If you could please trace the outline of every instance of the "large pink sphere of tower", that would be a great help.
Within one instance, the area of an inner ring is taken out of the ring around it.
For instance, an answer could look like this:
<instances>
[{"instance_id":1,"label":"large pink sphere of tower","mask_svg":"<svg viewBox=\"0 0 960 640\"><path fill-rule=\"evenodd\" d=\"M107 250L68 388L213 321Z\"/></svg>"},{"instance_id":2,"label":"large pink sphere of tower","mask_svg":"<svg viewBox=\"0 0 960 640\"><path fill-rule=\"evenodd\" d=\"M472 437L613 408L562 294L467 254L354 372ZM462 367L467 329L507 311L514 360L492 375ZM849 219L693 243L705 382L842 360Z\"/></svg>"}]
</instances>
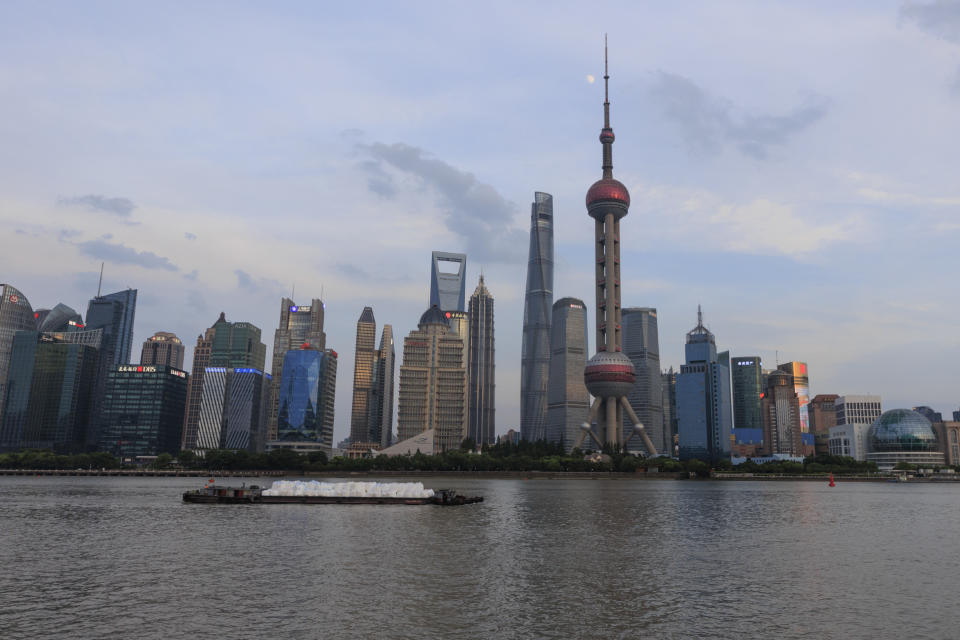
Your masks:
<instances>
[{"instance_id":1,"label":"large pink sphere of tower","mask_svg":"<svg viewBox=\"0 0 960 640\"><path fill-rule=\"evenodd\" d=\"M595 397L615 398L625 396L632 390L636 377L634 365L628 357L621 352L614 352L600 351L589 360L584 371L584 378L587 389Z\"/></svg>"}]
</instances>

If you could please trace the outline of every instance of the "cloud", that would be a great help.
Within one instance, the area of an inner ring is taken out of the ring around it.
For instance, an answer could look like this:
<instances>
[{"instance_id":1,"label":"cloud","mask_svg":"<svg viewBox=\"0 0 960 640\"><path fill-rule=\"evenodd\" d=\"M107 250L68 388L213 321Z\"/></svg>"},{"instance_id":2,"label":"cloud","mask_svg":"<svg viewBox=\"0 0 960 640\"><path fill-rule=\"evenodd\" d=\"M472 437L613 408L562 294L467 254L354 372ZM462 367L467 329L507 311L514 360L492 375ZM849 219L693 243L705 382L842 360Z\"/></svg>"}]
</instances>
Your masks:
<instances>
[{"instance_id":1,"label":"cloud","mask_svg":"<svg viewBox=\"0 0 960 640\"><path fill-rule=\"evenodd\" d=\"M911 2L903 6L900 12L901 18L914 23L921 29L930 34L956 44L960 44L960 3L955 0L937 0L931 3L921 4Z\"/></svg>"},{"instance_id":2,"label":"cloud","mask_svg":"<svg viewBox=\"0 0 960 640\"><path fill-rule=\"evenodd\" d=\"M59 240L64 241L78 236L82 234L81 230L71 229L60 229L57 234Z\"/></svg>"},{"instance_id":3,"label":"cloud","mask_svg":"<svg viewBox=\"0 0 960 640\"><path fill-rule=\"evenodd\" d=\"M281 285L278 281L267 278L255 278L245 271L241 269L235 269L234 273L237 279L237 284L238 288L247 290L251 292L268 293L273 294L281 289Z\"/></svg>"},{"instance_id":4,"label":"cloud","mask_svg":"<svg viewBox=\"0 0 960 640\"><path fill-rule=\"evenodd\" d=\"M171 271L178 271L178 267L170 262L167 258L148 251L138 251L119 243L111 243L103 239L98 239L76 244L81 252L96 259L108 261L120 264L130 264L149 269L159 269Z\"/></svg>"},{"instance_id":5,"label":"cloud","mask_svg":"<svg viewBox=\"0 0 960 640\"><path fill-rule=\"evenodd\" d=\"M383 180L388 168L416 178L423 188L435 194L438 206L442 209L447 229L461 238L470 257L481 261L500 262L515 262L523 259L526 248L525 233L512 227L516 206L504 198L490 185L478 181L473 174L462 171L418 148L401 143L390 144L374 143L370 145L358 145L359 149L373 158L360 166L368 174L368 185L374 193L383 196L394 184Z\"/></svg>"},{"instance_id":6,"label":"cloud","mask_svg":"<svg viewBox=\"0 0 960 640\"><path fill-rule=\"evenodd\" d=\"M196 240L197 238L198 237L194 234L189 232L185 232L184 235L185 239L190 240Z\"/></svg>"},{"instance_id":7,"label":"cloud","mask_svg":"<svg viewBox=\"0 0 960 640\"><path fill-rule=\"evenodd\" d=\"M199 270L195 269L188 273L183 275L184 279L192 281L196 281L198 277L198 271Z\"/></svg>"},{"instance_id":8,"label":"cloud","mask_svg":"<svg viewBox=\"0 0 960 640\"><path fill-rule=\"evenodd\" d=\"M386 199L391 199L396 195L397 190L389 173L384 170L379 162L368 160L360 163L358 166L363 172L367 174L368 188L373 192Z\"/></svg>"},{"instance_id":9,"label":"cloud","mask_svg":"<svg viewBox=\"0 0 960 640\"><path fill-rule=\"evenodd\" d=\"M250 275L244 271L239 269L233 270L237 278L237 285L239 288L252 290L256 288L256 287Z\"/></svg>"},{"instance_id":10,"label":"cloud","mask_svg":"<svg viewBox=\"0 0 960 640\"><path fill-rule=\"evenodd\" d=\"M715 153L719 151L727 144L733 144L742 154L761 160L767 158L772 148L785 145L789 138L808 128L827 114L826 99L816 98L784 115L753 115L740 112L730 103L712 96L688 78L675 74L660 72L651 90L654 100L659 103L665 115L679 125L689 146L696 151Z\"/></svg>"},{"instance_id":11,"label":"cloud","mask_svg":"<svg viewBox=\"0 0 960 640\"><path fill-rule=\"evenodd\" d=\"M121 197L106 197L101 195L89 194L88 195L78 196L67 198L60 198L57 203L62 206L75 206L82 207L92 210L108 213L122 217L129 217L136 206L131 200Z\"/></svg>"}]
</instances>

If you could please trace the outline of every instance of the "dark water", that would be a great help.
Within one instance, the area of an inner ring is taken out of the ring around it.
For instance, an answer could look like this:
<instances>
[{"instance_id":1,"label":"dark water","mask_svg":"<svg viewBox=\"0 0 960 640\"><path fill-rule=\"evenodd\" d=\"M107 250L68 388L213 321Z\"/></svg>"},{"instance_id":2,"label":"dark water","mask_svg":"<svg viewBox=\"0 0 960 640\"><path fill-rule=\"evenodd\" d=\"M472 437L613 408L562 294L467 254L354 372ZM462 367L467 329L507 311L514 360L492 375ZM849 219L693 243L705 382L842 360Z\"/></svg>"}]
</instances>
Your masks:
<instances>
[{"instance_id":1,"label":"dark water","mask_svg":"<svg viewBox=\"0 0 960 640\"><path fill-rule=\"evenodd\" d=\"M742 638L960 638L960 486L839 483L833 490L822 483L599 480L426 479L427 486L449 486L486 496L486 503L461 508L315 505L190 505L180 502L179 491L198 486L197 479L0 477L0 638Z\"/></svg>"}]
</instances>

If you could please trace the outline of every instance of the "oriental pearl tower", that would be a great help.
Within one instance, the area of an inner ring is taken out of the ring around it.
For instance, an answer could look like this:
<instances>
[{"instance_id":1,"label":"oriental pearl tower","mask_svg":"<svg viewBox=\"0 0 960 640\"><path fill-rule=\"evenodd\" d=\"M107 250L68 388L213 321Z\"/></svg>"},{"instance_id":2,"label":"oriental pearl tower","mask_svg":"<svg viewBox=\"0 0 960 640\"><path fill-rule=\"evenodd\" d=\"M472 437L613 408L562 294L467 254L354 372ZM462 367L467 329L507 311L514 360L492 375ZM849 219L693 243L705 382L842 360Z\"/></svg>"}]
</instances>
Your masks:
<instances>
[{"instance_id":1,"label":"oriental pearl tower","mask_svg":"<svg viewBox=\"0 0 960 640\"><path fill-rule=\"evenodd\" d=\"M631 361L622 351L621 317L620 244L620 221L628 212L630 198L627 188L613 177L612 147L615 137L610 124L609 81L606 42L605 38L605 83L604 124L599 137L602 147L602 177L589 188L586 197L587 212L595 221L596 321L596 341L598 353L589 360L584 371L585 385L594 399L587 422L583 423L580 434L573 446L580 447L587 436L601 449L605 443L614 449L622 449L632 437L640 437L651 456L657 455L656 449L626 398L636 379L635 369ZM625 432L623 425L624 411L634 425ZM597 423L597 432L591 428L595 419Z\"/></svg>"}]
</instances>

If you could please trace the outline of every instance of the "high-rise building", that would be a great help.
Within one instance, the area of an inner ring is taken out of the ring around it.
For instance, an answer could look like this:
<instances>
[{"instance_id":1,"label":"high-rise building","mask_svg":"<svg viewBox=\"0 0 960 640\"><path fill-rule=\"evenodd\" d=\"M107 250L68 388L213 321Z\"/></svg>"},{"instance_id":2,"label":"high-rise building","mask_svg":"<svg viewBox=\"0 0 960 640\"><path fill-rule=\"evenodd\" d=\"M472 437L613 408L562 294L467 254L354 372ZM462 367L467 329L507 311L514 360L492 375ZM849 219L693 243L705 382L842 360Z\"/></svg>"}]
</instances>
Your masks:
<instances>
[{"instance_id":1,"label":"high-rise building","mask_svg":"<svg viewBox=\"0 0 960 640\"><path fill-rule=\"evenodd\" d=\"M604 125L599 136L602 147L602 177L589 188L586 197L587 214L594 219L595 258L597 354L586 365L584 374L587 389L595 398L586 422L575 444L578 448L588 435L599 449L603 444L613 448L625 447L634 436L640 436L649 454L656 455L656 449L627 399L636 379L636 374L632 361L622 352L621 313L620 220L628 213L630 198L627 187L613 177L612 149L614 134L610 124L610 106L608 94L608 76L605 46L605 82ZM634 426L625 432L623 425L624 412L630 418ZM597 421L596 432L592 427L595 416Z\"/></svg>"},{"instance_id":2,"label":"high-rise building","mask_svg":"<svg viewBox=\"0 0 960 640\"><path fill-rule=\"evenodd\" d=\"M911 409L923 416L932 423L943 422L942 413L935 410L928 406L916 406Z\"/></svg>"},{"instance_id":3,"label":"high-rise building","mask_svg":"<svg viewBox=\"0 0 960 640\"><path fill-rule=\"evenodd\" d=\"M272 440L277 437L277 423L279 407L279 390L282 384L283 363L287 353L292 350L300 350L305 344L310 349L322 352L326 349L326 336L324 330L324 320L325 308L321 299L312 299L310 306L298 305L291 299L286 297L281 300L279 325L275 332L272 357L270 400L268 422L268 439Z\"/></svg>"},{"instance_id":4,"label":"high-rise building","mask_svg":"<svg viewBox=\"0 0 960 640\"><path fill-rule=\"evenodd\" d=\"M571 450L580 433L581 426L587 420L590 398L583 377L583 371L587 361L588 345L586 307L582 300L565 296L554 303L552 309L548 403L545 430L545 437L548 441L562 444L567 452Z\"/></svg>"},{"instance_id":5,"label":"high-rise building","mask_svg":"<svg viewBox=\"0 0 960 640\"><path fill-rule=\"evenodd\" d=\"M381 449L392 445L394 399L395 349L392 328L391 324L384 324L382 331L380 345L376 353L373 390L370 412L370 431L373 443L379 443Z\"/></svg>"},{"instance_id":6,"label":"high-rise building","mask_svg":"<svg viewBox=\"0 0 960 640\"><path fill-rule=\"evenodd\" d=\"M808 409L809 428L815 439L815 454L820 455L829 453L829 440L830 428L836 425L836 401L839 396L835 394L818 394L809 402Z\"/></svg>"},{"instance_id":7,"label":"high-rise building","mask_svg":"<svg viewBox=\"0 0 960 640\"><path fill-rule=\"evenodd\" d=\"M954 422L960 422L960 410L958 410L952 412Z\"/></svg>"},{"instance_id":8,"label":"high-rise building","mask_svg":"<svg viewBox=\"0 0 960 640\"><path fill-rule=\"evenodd\" d=\"M874 395L842 395L835 400L835 409L837 425L854 424L862 424L871 425L882 415L881 397Z\"/></svg>"},{"instance_id":9,"label":"high-rise building","mask_svg":"<svg viewBox=\"0 0 960 640\"><path fill-rule=\"evenodd\" d=\"M330 456L333 442L337 362L337 353L331 350L319 351L305 344L301 349L287 351L282 364L282 385L279 391L278 437L268 443L268 449L279 448L291 448L304 451L320 450Z\"/></svg>"},{"instance_id":10,"label":"high-rise building","mask_svg":"<svg viewBox=\"0 0 960 640\"><path fill-rule=\"evenodd\" d=\"M468 425L467 436L479 444L495 444L495 353L494 330L494 299L490 294L481 275L479 279L479 283L469 301L467 376L468 396L467 408L468 412Z\"/></svg>"},{"instance_id":11,"label":"high-rise building","mask_svg":"<svg viewBox=\"0 0 960 640\"><path fill-rule=\"evenodd\" d=\"M731 368L734 428L763 429L763 420L761 406L761 397L763 392L761 359L757 356L741 356L731 358Z\"/></svg>"},{"instance_id":12,"label":"high-rise building","mask_svg":"<svg viewBox=\"0 0 960 640\"><path fill-rule=\"evenodd\" d=\"M189 381L186 412L183 433L183 449L206 448L199 445L198 427L200 419L205 375L207 367L254 369L262 371L265 359L266 347L260 339L261 334L260 329L250 323L242 322L231 323L225 319L225 315L222 311L219 318L202 336L198 336L193 358L192 372Z\"/></svg>"},{"instance_id":13,"label":"high-rise building","mask_svg":"<svg viewBox=\"0 0 960 640\"><path fill-rule=\"evenodd\" d=\"M661 452L663 455L672 456L676 455L676 449L678 433L677 402L676 387L677 375L672 366L668 370L661 373L662 395L661 394L664 418L665 433L667 437L669 445L668 449Z\"/></svg>"},{"instance_id":14,"label":"high-rise building","mask_svg":"<svg viewBox=\"0 0 960 640\"><path fill-rule=\"evenodd\" d=\"M438 306L434 305L421 316L417 329L410 332L404 341L403 361L401 366L398 411L398 438L403 441L429 430L434 432L434 452L441 452L459 447L462 441L465 410L466 369L463 360L463 339L450 329L445 313Z\"/></svg>"},{"instance_id":15,"label":"high-rise building","mask_svg":"<svg viewBox=\"0 0 960 640\"><path fill-rule=\"evenodd\" d=\"M808 405L810 400L809 389L809 381L807 364L803 362L793 361L788 363L780 364L777 369L784 371L792 376L795 390L797 394L800 408L800 420L802 432L809 433Z\"/></svg>"},{"instance_id":16,"label":"high-rise building","mask_svg":"<svg viewBox=\"0 0 960 640\"><path fill-rule=\"evenodd\" d=\"M430 306L437 305L442 311L465 311L465 294L466 254L432 251Z\"/></svg>"},{"instance_id":17,"label":"high-rise building","mask_svg":"<svg viewBox=\"0 0 960 640\"><path fill-rule=\"evenodd\" d=\"M15 333L8 365L7 400L0 432L0 448L7 450L27 448L50 449L62 453L86 451L90 427L91 405L98 360L98 349L81 339L75 341L71 339L75 334L48 334L26 330ZM99 332L92 332L95 339L100 337Z\"/></svg>"},{"instance_id":18,"label":"high-rise building","mask_svg":"<svg viewBox=\"0 0 960 640\"><path fill-rule=\"evenodd\" d=\"M103 414L103 404L109 371L121 364L129 364L132 345L137 295L137 289L128 289L105 295L98 295L89 301L85 325L88 330L102 329L103 333L92 401L91 418L87 433L88 447L93 448L99 445L100 420Z\"/></svg>"},{"instance_id":19,"label":"high-rise building","mask_svg":"<svg viewBox=\"0 0 960 640\"><path fill-rule=\"evenodd\" d=\"M79 313L70 307L62 303L58 303L52 310L46 310L42 322L39 322L39 312L37 313L38 325L39 330L46 333L82 330L85 326Z\"/></svg>"},{"instance_id":20,"label":"high-rise building","mask_svg":"<svg viewBox=\"0 0 960 640\"><path fill-rule=\"evenodd\" d=\"M7 396L6 386L9 373L10 361L14 336L19 331L29 331L37 328L34 312L28 300L21 292L11 285L7 284L0 284L0 341L0 420L2 420L4 407Z\"/></svg>"},{"instance_id":21,"label":"high-rise building","mask_svg":"<svg viewBox=\"0 0 960 640\"><path fill-rule=\"evenodd\" d=\"M174 333L159 331L145 341L142 348L140 364L148 366L153 365L165 365L177 370L183 370L185 347L182 342Z\"/></svg>"},{"instance_id":22,"label":"high-rise building","mask_svg":"<svg viewBox=\"0 0 960 640\"><path fill-rule=\"evenodd\" d=\"M99 295L89 301L85 325L88 330L103 328L103 339L101 354L107 358L106 365L107 369L122 364L129 364L132 345L137 296L137 289L128 289L109 294Z\"/></svg>"},{"instance_id":23,"label":"high-rise building","mask_svg":"<svg viewBox=\"0 0 960 640\"><path fill-rule=\"evenodd\" d=\"M676 387L679 441L679 455L681 459L695 458L713 463L730 457L732 418L732 406L729 383L729 374L725 366L718 362L714 335L703 325L702 312L698 306L698 325L687 334L685 349L686 361L677 377Z\"/></svg>"},{"instance_id":24,"label":"high-rise building","mask_svg":"<svg viewBox=\"0 0 960 640\"><path fill-rule=\"evenodd\" d=\"M205 370L196 449L243 449L253 452L264 452L266 436L266 421L270 376L258 369L247 367L207 367Z\"/></svg>"},{"instance_id":25,"label":"high-rise building","mask_svg":"<svg viewBox=\"0 0 960 640\"><path fill-rule=\"evenodd\" d=\"M110 453L120 458L134 458L138 456L154 456L162 453L177 454L182 440L183 417L186 403L188 376L183 370L164 364L119 365L109 372L103 408L99 449Z\"/></svg>"},{"instance_id":26,"label":"high-rise building","mask_svg":"<svg viewBox=\"0 0 960 640\"><path fill-rule=\"evenodd\" d=\"M778 369L769 376L762 400L764 450L768 455L779 454L794 456L802 456L802 449L799 398L791 375L782 369Z\"/></svg>"},{"instance_id":27,"label":"high-rise building","mask_svg":"<svg viewBox=\"0 0 960 640\"><path fill-rule=\"evenodd\" d=\"M350 439L352 446L372 444L379 445L379 436L374 443L371 431L371 396L374 387L373 382L376 356L375 352L376 324L372 308L368 306L363 309L357 324L355 348L355 359Z\"/></svg>"},{"instance_id":28,"label":"high-rise building","mask_svg":"<svg viewBox=\"0 0 960 640\"><path fill-rule=\"evenodd\" d=\"M626 397L659 453L668 450L668 438L664 430L658 333L656 308L635 307L622 309L623 352L629 357L635 368L636 379L632 389ZM640 450L640 442L634 438L627 448Z\"/></svg>"},{"instance_id":29,"label":"high-rise building","mask_svg":"<svg viewBox=\"0 0 960 640\"><path fill-rule=\"evenodd\" d=\"M530 239L524 307L523 329L521 351L521 383L520 428L521 438L531 442L545 438L545 423L548 406L548 390L553 294L554 261L553 250L553 200L552 195L537 191L531 207Z\"/></svg>"}]
</instances>

